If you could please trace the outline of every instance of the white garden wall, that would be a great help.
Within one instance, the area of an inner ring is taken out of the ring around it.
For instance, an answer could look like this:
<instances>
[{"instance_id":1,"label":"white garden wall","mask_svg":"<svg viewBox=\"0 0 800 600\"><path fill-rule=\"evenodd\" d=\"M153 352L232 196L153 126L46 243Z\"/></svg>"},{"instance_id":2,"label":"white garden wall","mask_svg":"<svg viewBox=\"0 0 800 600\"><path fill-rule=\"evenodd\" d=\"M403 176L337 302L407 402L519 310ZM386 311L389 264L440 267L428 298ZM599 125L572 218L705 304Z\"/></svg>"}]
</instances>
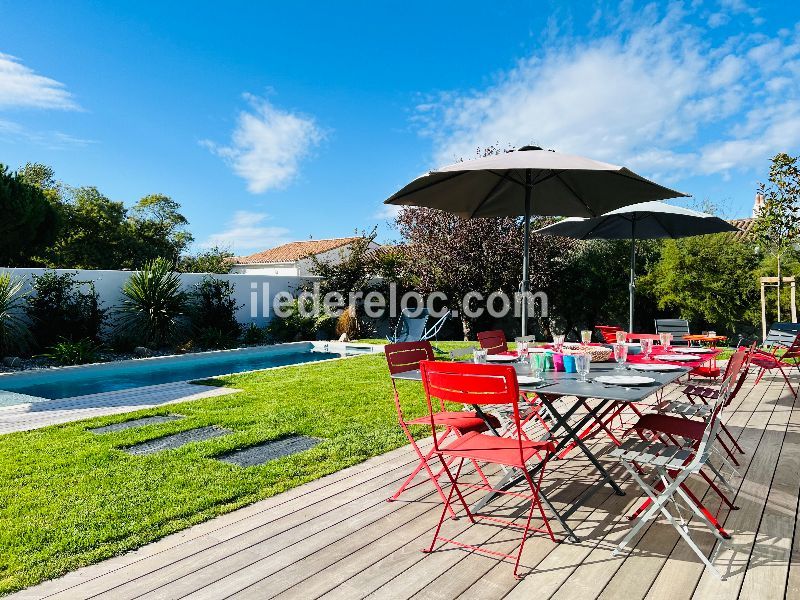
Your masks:
<instances>
[{"instance_id":1,"label":"white garden wall","mask_svg":"<svg viewBox=\"0 0 800 600\"><path fill-rule=\"evenodd\" d=\"M262 327L272 316L272 303L276 294L283 291L294 292L306 279L301 277L277 276L254 274L230 274L213 276L218 278L231 281L234 287L234 297L238 305L242 305L237 314L237 319L243 324L254 323ZM131 275L131 271L58 269L57 273L77 273L77 280L93 282L103 307L111 309L121 305L123 298L121 291L122 286ZM0 270L9 272L24 279L30 285L31 275L42 275L47 269L31 268L9 268ZM203 279L204 274L179 274L186 290Z\"/></svg>"}]
</instances>

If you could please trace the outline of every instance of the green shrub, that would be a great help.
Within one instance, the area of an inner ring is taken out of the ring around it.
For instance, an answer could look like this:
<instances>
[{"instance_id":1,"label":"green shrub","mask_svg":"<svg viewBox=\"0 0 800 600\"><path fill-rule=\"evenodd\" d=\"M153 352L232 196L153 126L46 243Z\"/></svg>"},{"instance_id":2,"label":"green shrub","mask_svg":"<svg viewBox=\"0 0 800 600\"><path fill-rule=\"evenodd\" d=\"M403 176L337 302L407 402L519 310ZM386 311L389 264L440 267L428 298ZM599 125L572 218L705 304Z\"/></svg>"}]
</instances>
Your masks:
<instances>
[{"instance_id":1,"label":"green shrub","mask_svg":"<svg viewBox=\"0 0 800 600\"><path fill-rule=\"evenodd\" d=\"M254 323L251 323L242 330L241 342L247 345L254 345L263 344L266 340L266 332L264 328L258 326Z\"/></svg>"},{"instance_id":2,"label":"green shrub","mask_svg":"<svg viewBox=\"0 0 800 600\"><path fill-rule=\"evenodd\" d=\"M27 314L31 321L31 332L36 344L41 348L50 347L62 339L71 340L90 339L98 342L101 328L106 317L106 310L100 308L99 297L92 282L78 281L76 272L59 274L54 271L46 271L41 275L32 277L33 294L29 296L26 309Z\"/></svg>"},{"instance_id":3,"label":"green shrub","mask_svg":"<svg viewBox=\"0 0 800 600\"><path fill-rule=\"evenodd\" d=\"M27 323L22 315L24 293L22 291L24 283L22 279L14 276L7 272L0 273L0 355L5 355L10 352L14 352L20 350L24 351L30 346L32 339Z\"/></svg>"},{"instance_id":4,"label":"green shrub","mask_svg":"<svg viewBox=\"0 0 800 600\"><path fill-rule=\"evenodd\" d=\"M63 339L51 347L43 356L52 360L61 365L75 365L98 362L99 358L99 346L91 339L85 338L77 341Z\"/></svg>"},{"instance_id":5,"label":"green shrub","mask_svg":"<svg viewBox=\"0 0 800 600\"><path fill-rule=\"evenodd\" d=\"M330 338L334 331L336 319L325 313L316 317L302 315L299 308L298 300L296 298L288 308L289 314L285 319L277 316L272 318L265 328L268 341L272 343L288 342L304 340L315 340L318 335Z\"/></svg>"},{"instance_id":6,"label":"green shrub","mask_svg":"<svg viewBox=\"0 0 800 600\"><path fill-rule=\"evenodd\" d=\"M212 330L216 330L220 335L206 333L206 336L217 337L221 340L233 341L234 346L241 333L241 326L236 319L236 312L242 306L237 304L233 297L234 285L228 281L207 275L199 284L195 285L191 297L191 314L192 324L197 332ZM226 343L225 347L229 347L231 343Z\"/></svg>"},{"instance_id":7,"label":"green shrub","mask_svg":"<svg viewBox=\"0 0 800 600\"><path fill-rule=\"evenodd\" d=\"M195 344L201 348L206 349L224 349L238 347L239 336L227 330L227 332L215 327L205 327L196 331L194 338Z\"/></svg>"},{"instance_id":8,"label":"green shrub","mask_svg":"<svg viewBox=\"0 0 800 600\"><path fill-rule=\"evenodd\" d=\"M158 258L146 264L144 268L132 274L123 287L122 292L125 298L119 311L115 334L133 336L148 346L159 347L176 342L185 333L187 326L187 294L181 290L181 283L179 275L172 271L172 265L164 259Z\"/></svg>"}]
</instances>

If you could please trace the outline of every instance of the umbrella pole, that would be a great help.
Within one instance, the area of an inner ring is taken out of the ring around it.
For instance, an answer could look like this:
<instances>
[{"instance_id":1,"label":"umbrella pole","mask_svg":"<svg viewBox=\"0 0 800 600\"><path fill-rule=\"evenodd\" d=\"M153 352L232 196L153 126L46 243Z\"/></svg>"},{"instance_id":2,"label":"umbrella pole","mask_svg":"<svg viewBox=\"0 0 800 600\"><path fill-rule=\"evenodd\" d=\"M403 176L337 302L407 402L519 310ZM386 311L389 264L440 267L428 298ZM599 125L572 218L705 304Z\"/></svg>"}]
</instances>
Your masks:
<instances>
[{"instance_id":1,"label":"umbrella pole","mask_svg":"<svg viewBox=\"0 0 800 600\"><path fill-rule=\"evenodd\" d=\"M631 245L630 268L629 299L629 332L634 332L634 308L635 286L635 266L636 262L635 249L635 217L631 222Z\"/></svg>"},{"instance_id":2,"label":"umbrella pole","mask_svg":"<svg viewBox=\"0 0 800 600\"><path fill-rule=\"evenodd\" d=\"M527 334L528 309L529 275L529 252L530 230L531 195L532 189L532 172L529 168L526 172L525 197L524 233L523 252L523 272L521 288L522 294L521 317L521 334L524 338Z\"/></svg>"}]
</instances>

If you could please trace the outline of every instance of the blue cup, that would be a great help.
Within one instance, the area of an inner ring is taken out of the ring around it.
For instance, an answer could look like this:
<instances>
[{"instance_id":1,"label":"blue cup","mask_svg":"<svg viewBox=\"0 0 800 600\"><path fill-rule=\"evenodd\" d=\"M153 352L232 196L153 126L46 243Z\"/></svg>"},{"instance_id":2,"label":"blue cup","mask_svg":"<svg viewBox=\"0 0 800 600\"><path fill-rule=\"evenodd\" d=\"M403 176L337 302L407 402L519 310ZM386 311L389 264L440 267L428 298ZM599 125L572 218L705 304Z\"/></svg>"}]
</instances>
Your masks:
<instances>
[{"instance_id":1,"label":"blue cup","mask_svg":"<svg viewBox=\"0 0 800 600\"><path fill-rule=\"evenodd\" d=\"M564 371L568 373L575 373L577 372L575 360L574 356L564 354L563 359Z\"/></svg>"}]
</instances>

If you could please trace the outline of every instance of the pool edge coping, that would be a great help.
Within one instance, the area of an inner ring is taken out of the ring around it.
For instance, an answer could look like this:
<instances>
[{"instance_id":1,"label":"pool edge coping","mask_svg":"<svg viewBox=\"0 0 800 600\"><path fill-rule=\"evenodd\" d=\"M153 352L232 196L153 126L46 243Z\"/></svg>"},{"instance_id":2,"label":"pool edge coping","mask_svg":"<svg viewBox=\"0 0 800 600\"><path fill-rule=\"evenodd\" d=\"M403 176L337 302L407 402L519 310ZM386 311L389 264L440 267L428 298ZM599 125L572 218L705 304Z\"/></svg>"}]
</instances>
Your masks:
<instances>
[{"instance_id":1,"label":"pool edge coping","mask_svg":"<svg viewBox=\"0 0 800 600\"><path fill-rule=\"evenodd\" d=\"M39 402L30 402L0 407L0 414L11 412L25 412L33 406L41 406L53 402L79 401L103 394L119 393L127 391L145 388L157 388L179 384L186 384L195 385L199 388L226 388L226 386L201 384L195 382L212 380L218 378L268 371L309 364L316 364L353 358L375 354L383 353L383 346L364 344L352 344L344 342L290 342L285 344L261 346L187 354L152 357L145 359L129 359L125 361L115 361L108 363L94 363L61 367L46 370L42 369L31 370L38 374L55 370L94 367L101 365L115 365L120 363L133 362L139 363L144 360L183 357L189 357L193 355L227 352L249 349L260 349L278 346L305 344L323 345L329 348L332 344L371 347L371 352L349 356L342 356L315 361L255 369L221 374L202 379L193 379L129 388L94 394L88 394L56 399L44 399ZM243 390L236 388L229 388L233 394ZM146 408L129 411L144 410L149 410ZM21 373L11 373L11 375L18 375Z\"/></svg>"}]
</instances>

